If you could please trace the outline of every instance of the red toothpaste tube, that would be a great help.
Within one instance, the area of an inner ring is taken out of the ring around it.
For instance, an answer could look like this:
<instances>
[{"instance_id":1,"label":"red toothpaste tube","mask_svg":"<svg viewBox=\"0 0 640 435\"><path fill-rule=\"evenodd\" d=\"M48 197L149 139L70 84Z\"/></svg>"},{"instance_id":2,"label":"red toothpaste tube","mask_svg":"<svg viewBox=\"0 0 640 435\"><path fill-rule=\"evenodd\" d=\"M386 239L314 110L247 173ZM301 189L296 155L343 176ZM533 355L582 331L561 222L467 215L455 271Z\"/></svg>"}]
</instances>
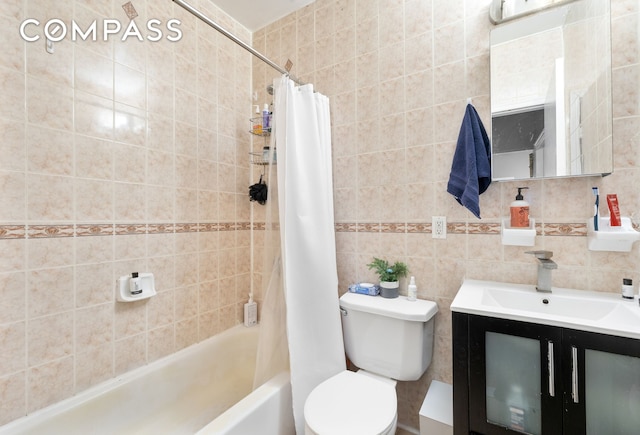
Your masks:
<instances>
[{"instance_id":1,"label":"red toothpaste tube","mask_svg":"<svg viewBox=\"0 0 640 435\"><path fill-rule=\"evenodd\" d=\"M621 226L621 221L619 208L617 196L616 194L607 194L607 203L609 208L610 216L610 226Z\"/></svg>"}]
</instances>

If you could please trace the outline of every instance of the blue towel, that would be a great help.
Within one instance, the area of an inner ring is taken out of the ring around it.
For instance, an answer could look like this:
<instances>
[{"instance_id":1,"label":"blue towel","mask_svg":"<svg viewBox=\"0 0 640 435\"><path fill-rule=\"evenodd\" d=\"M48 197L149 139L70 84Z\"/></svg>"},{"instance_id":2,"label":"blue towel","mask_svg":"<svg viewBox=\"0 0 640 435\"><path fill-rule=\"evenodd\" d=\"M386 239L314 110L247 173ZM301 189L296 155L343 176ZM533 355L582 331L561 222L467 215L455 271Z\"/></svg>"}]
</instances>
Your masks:
<instances>
[{"instance_id":1,"label":"blue towel","mask_svg":"<svg viewBox=\"0 0 640 435\"><path fill-rule=\"evenodd\" d=\"M468 103L460 130L456 148L452 163L450 176L446 191L453 195L460 204L464 206L478 218L480 217L479 195L486 191L491 182L490 142L484 127L474 107Z\"/></svg>"}]
</instances>

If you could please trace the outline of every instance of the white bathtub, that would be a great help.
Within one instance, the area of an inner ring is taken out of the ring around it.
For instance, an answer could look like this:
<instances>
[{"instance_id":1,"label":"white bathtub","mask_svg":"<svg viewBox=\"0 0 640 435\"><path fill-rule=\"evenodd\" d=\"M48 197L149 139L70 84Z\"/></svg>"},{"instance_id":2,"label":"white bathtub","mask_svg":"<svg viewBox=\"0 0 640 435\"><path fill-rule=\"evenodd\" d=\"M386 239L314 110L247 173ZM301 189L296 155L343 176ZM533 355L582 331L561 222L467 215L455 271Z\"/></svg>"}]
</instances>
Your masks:
<instances>
[{"instance_id":1,"label":"white bathtub","mask_svg":"<svg viewBox=\"0 0 640 435\"><path fill-rule=\"evenodd\" d=\"M94 387L77 395L0 427L0 435L35 434L96 434L193 434L202 429L203 434L243 435L256 433L277 435L295 433L291 407L291 392L288 373L282 373L252 392L254 369L259 327L249 328L240 325L165 358Z\"/></svg>"}]
</instances>

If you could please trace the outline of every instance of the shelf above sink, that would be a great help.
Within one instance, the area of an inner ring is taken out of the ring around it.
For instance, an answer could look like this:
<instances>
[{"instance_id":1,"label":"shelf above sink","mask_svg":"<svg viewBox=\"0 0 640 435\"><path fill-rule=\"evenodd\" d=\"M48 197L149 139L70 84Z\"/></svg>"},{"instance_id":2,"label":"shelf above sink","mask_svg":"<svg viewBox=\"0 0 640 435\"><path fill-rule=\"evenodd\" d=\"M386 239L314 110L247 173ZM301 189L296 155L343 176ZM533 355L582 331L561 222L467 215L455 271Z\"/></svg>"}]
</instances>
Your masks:
<instances>
[{"instance_id":1,"label":"shelf above sink","mask_svg":"<svg viewBox=\"0 0 640 435\"><path fill-rule=\"evenodd\" d=\"M594 251L630 252L635 241L640 240L640 233L633 228L630 218L626 217L621 218L621 226L615 227L610 226L608 217L600 217L598 225L599 230L594 232L594 223L593 218L587 220L587 229L588 249Z\"/></svg>"},{"instance_id":2,"label":"shelf above sink","mask_svg":"<svg viewBox=\"0 0 640 435\"><path fill-rule=\"evenodd\" d=\"M528 246L534 246L535 244L536 231L535 226L535 219L529 218L530 223L529 227L519 228L515 227L511 227L509 219L502 219L501 230L501 239L503 245Z\"/></svg>"},{"instance_id":3,"label":"shelf above sink","mask_svg":"<svg viewBox=\"0 0 640 435\"><path fill-rule=\"evenodd\" d=\"M618 336L640 339L640 309L637 296L632 300L621 299L620 294L569 289L553 287L551 293L541 293L536 291L534 285L513 284L488 281L465 280L451 305L451 310L457 312L557 326Z\"/></svg>"}]
</instances>

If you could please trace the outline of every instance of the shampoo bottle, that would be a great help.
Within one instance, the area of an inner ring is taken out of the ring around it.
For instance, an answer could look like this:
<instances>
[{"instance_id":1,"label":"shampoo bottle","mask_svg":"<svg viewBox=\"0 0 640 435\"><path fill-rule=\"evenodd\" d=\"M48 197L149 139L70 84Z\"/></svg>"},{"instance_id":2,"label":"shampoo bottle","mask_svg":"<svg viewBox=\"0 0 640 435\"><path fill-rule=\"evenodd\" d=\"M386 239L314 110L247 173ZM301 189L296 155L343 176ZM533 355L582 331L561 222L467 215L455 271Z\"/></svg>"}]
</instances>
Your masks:
<instances>
[{"instance_id":1,"label":"shampoo bottle","mask_svg":"<svg viewBox=\"0 0 640 435\"><path fill-rule=\"evenodd\" d=\"M512 228L528 228L530 224L529 217L529 203L525 201L520 191L529 187L518 187L518 193L515 199L510 205L510 224Z\"/></svg>"},{"instance_id":2,"label":"shampoo bottle","mask_svg":"<svg viewBox=\"0 0 640 435\"><path fill-rule=\"evenodd\" d=\"M262 116L262 121L263 119L262 126L263 132L266 133L270 131L270 115L269 108L268 104L265 104L263 109Z\"/></svg>"},{"instance_id":3,"label":"shampoo bottle","mask_svg":"<svg viewBox=\"0 0 640 435\"><path fill-rule=\"evenodd\" d=\"M133 272L131 277L129 281L130 293L134 296L138 295L142 293L141 279L139 277L139 273L137 272Z\"/></svg>"},{"instance_id":4,"label":"shampoo bottle","mask_svg":"<svg viewBox=\"0 0 640 435\"><path fill-rule=\"evenodd\" d=\"M254 294L250 293L248 302L244 304L244 325L248 327L257 325L257 305L255 301L254 303L252 296Z\"/></svg>"},{"instance_id":5,"label":"shampoo bottle","mask_svg":"<svg viewBox=\"0 0 640 435\"><path fill-rule=\"evenodd\" d=\"M415 278L416 277L412 276L410 278L410 282L408 286L407 293L407 300L412 301L416 301L417 297L417 287L415 283Z\"/></svg>"}]
</instances>

